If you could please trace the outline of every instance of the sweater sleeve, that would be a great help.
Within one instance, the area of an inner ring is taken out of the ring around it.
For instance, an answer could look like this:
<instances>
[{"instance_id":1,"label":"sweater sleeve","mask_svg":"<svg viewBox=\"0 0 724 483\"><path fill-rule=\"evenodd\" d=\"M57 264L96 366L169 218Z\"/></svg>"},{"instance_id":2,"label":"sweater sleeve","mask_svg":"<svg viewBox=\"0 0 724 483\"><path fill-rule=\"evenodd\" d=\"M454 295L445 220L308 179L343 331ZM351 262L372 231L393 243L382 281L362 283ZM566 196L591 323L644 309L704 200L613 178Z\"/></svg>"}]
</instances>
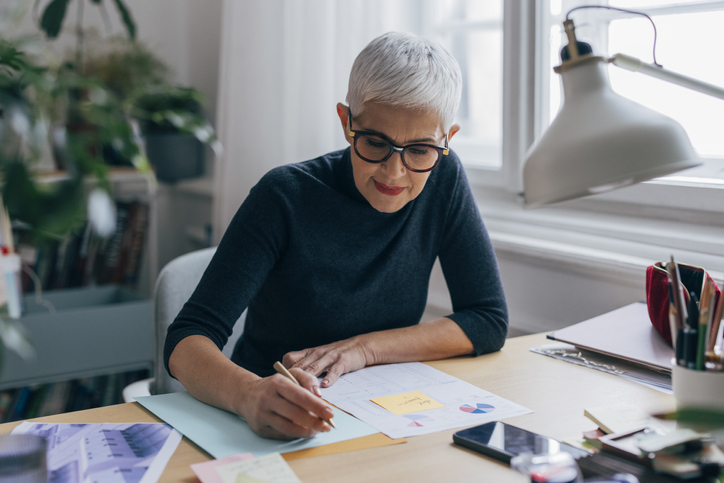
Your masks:
<instances>
[{"instance_id":1,"label":"sweater sleeve","mask_svg":"<svg viewBox=\"0 0 724 483\"><path fill-rule=\"evenodd\" d=\"M496 351L503 347L508 329L508 311L494 251L463 170L460 165L448 213L445 230L439 255L441 265L450 294L454 312L447 316L459 325L473 344L476 356Z\"/></svg>"},{"instance_id":2,"label":"sweater sleeve","mask_svg":"<svg viewBox=\"0 0 724 483\"><path fill-rule=\"evenodd\" d=\"M204 274L192 295L168 329L164 349L164 362L167 372L170 355L181 340L192 335L202 335L213 341L221 351L233 331L233 326L262 285L284 249L288 224L285 219L284 197L277 194L279 172L271 171L254 187L233 218Z\"/></svg>"}]
</instances>

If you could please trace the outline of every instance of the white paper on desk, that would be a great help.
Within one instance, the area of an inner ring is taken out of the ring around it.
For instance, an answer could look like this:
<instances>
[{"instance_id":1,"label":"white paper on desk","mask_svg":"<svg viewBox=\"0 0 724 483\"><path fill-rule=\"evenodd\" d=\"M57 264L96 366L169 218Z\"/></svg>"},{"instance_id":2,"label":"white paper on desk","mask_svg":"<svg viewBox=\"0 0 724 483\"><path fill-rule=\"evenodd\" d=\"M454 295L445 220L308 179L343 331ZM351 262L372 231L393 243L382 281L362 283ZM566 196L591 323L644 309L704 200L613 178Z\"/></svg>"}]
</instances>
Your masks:
<instances>
[{"instance_id":1,"label":"white paper on desk","mask_svg":"<svg viewBox=\"0 0 724 483\"><path fill-rule=\"evenodd\" d=\"M321 433L312 438L283 441L268 439L256 435L242 418L236 415L201 402L186 392L181 392L135 398L143 406L216 458L222 458L233 454L249 452L257 457L274 452L283 453L320 446L374 434L380 431L341 411L335 411L334 420L336 428L326 433Z\"/></svg>"},{"instance_id":2,"label":"white paper on desk","mask_svg":"<svg viewBox=\"0 0 724 483\"><path fill-rule=\"evenodd\" d=\"M236 483L240 475L244 475L254 480L272 483L302 483L291 468L279 453L273 453L257 458L220 465L215 468L223 483Z\"/></svg>"},{"instance_id":3,"label":"white paper on desk","mask_svg":"<svg viewBox=\"0 0 724 483\"><path fill-rule=\"evenodd\" d=\"M421 363L404 363L368 367L342 376L332 387L320 389L324 399L375 427L392 438L398 438L425 434L465 426L475 425L530 413L531 410ZM446 407L401 415L396 415L374 403L370 399L412 392L420 391Z\"/></svg>"},{"instance_id":4,"label":"white paper on desk","mask_svg":"<svg viewBox=\"0 0 724 483\"><path fill-rule=\"evenodd\" d=\"M255 458L251 453L240 453L217 459L189 465L201 483L223 483L219 475L216 470L216 467L219 466Z\"/></svg>"},{"instance_id":5,"label":"white paper on desk","mask_svg":"<svg viewBox=\"0 0 724 483\"><path fill-rule=\"evenodd\" d=\"M136 481L140 483L149 483L158 481L171 456L181 441L182 435L165 423L106 423L84 424L50 423L35 423L23 422L12 431L13 434L36 434L44 437L48 445L47 461L50 481L54 483L79 483L88 481L117 482Z\"/></svg>"},{"instance_id":6,"label":"white paper on desk","mask_svg":"<svg viewBox=\"0 0 724 483\"><path fill-rule=\"evenodd\" d=\"M643 365L650 368L671 373L671 360L674 356L674 350L667 345L651 324L646 303L637 302L554 332L549 337L578 347Z\"/></svg>"}]
</instances>

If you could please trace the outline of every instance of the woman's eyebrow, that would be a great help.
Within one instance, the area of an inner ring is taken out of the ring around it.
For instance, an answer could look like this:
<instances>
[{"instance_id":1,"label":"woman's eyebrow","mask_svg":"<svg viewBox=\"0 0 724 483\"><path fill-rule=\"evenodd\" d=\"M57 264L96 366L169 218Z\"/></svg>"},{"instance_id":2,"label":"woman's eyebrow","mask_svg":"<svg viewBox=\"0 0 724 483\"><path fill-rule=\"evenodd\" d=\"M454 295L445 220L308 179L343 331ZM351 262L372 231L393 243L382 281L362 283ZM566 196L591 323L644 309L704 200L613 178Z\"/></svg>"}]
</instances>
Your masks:
<instances>
[{"instance_id":1,"label":"woman's eyebrow","mask_svg":"<svg viewBox=\"0 0 724 483\"><path fill-rule=\"evenodd\" d=\"M415 144L420 143L434 144L438 141L434 138L431 138L423 138L415 140L408 141L405 145ZM363 131L377 135L394 144L395 144L395 141L385 134L376 130L372 129L361 129Z\"/></svg>"}]
</instances>

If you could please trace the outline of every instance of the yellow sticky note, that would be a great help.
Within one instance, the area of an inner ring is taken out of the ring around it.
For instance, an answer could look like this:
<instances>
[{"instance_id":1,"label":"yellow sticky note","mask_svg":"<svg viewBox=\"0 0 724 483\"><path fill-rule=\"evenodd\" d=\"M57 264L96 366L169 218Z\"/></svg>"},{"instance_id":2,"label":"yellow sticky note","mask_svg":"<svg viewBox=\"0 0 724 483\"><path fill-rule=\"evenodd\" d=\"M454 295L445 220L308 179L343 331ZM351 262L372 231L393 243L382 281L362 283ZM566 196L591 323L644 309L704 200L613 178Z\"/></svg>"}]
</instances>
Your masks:
<instances>
[{"instance_id":1,"label":"yellow sticky note","mask_svg":"<svg viewBox=\"0 0 724 483\"><path fill-rule=\"evenodd\" d=\"M416 391L407 393L373 399L370 401L388 410L395 414L400 415L421 411L445 407L445 406L419 391Z\"/></svg>"}]
</instances>

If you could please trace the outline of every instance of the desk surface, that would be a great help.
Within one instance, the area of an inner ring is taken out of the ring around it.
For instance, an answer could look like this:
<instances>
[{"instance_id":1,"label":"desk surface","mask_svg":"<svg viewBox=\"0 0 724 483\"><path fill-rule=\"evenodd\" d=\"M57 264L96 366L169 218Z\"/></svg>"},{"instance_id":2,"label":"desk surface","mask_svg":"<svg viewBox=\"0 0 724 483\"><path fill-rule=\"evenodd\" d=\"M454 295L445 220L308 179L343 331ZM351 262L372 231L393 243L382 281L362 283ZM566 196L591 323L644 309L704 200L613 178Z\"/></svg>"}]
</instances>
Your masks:
<instances>
[{"instance_id":1,"label":"desk surface","mask_svg":"<svg viewBox=\"0 0 724 483\"><path fill-rule=\"evenodd\" d=\"M529 348L547 343L544 334L508 339L502 351L475 358L460 358L431 362L431 366L531 409L533 413L504 420L514 425L558 439L581 436L582 431L595 429L596 425L582 415L586 407L632 404L653 412L674 409L674 398L618 377L530 352ZM470 481L523 482L527 480L496 461L452 444L453 429L437 433L409 438L404 444L291 461L290 465L302 481L326 482L409 481ZM73 423L88 422L151 422L159 420L135 402L119 405L40 418L32 421ZM198 481L189 467L192 463L208 460L209 456L185 437L169 463L160 481L183 481L189 483ZM9 433L19 422L0 424L0 434Z\"/></svg>"}]
</instances>

